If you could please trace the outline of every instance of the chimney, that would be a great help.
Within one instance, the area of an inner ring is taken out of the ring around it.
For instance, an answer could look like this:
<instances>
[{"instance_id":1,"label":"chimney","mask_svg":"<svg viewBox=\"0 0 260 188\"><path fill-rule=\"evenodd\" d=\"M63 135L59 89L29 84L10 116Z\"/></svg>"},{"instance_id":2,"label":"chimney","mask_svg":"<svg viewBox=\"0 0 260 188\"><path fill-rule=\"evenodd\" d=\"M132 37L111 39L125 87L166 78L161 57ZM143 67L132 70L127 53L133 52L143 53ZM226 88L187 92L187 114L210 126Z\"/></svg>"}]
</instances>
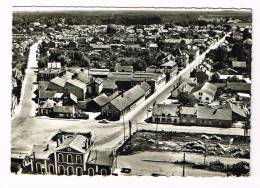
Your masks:
<instances>
[{"instance_id":1,"label":"chimney","mask_svg":"<svg viewBox=\"0 0 260 188\"><path fill-rule=\"evenodd\" d=\"M61 138L61 143L64 141L65 137L63 134Z\"/></svg>"},{"instance_id":2,"label":"chimney","mask_svg":"<svg viewBox=\"0 0 260 188\"><path fill-rule=\"evenodd\" d=\"M85 148L87 151L89 144L88 143L89 139L86 139L85 144Z\"/></svg>"},{"instance_id":3,"label":"chimney","mask_svg":"<svg viewBox=\"0 0 260 188\"><path fill-rule=\"evenodd\" d=\"M60 143L60 139L59 138L55 141L57 142L57 147L59 147Z\"/></svg>"},{"instance_id":4,"label":"chimney","mask_svg":"<svg viewBox=\"0 0 260 188\"><path fill-rule=\"evenodd\" d=\"M217 110L216 108L213 112L213 114L216 114Z\"/></svg>"},{"instance_id":5,"label":"chimney","mask_svg":"<svg viewBox=\"0 0 260 188\"><path fill-rule=\"evenodd\" d=\"M35 161L35 152L33 152L33 158Z\"/></svg>"},{"instance_id":6,"label":"chimney","mask_svg":"<svg viewBox=\"0 0 260 188\"><path fill-rule=\"evenodd\" d=\"M49 149L49 144L47 144L46 149L47 152Z\"/></svg>"},{"instance_id":7,"label":"chimney","mask_svg":"<svg viewBox=\"0 0 260 188\"><path fill-rule=\"evenodd\" d=\"M121 91L121 97L124 97L124 93L125 92Z\"/></svg>"}]
</instances>

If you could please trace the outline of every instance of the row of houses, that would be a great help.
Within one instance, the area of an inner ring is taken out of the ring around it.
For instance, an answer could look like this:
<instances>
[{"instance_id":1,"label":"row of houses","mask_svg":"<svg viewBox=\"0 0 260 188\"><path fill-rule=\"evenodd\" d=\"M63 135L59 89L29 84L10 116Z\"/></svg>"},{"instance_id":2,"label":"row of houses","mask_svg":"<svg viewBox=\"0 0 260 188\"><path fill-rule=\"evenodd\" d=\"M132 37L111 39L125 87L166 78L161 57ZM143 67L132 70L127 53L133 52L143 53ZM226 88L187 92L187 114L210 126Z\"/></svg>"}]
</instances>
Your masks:
<instances>
[{"instance_id":1,"label":"row of houses","mask_svg":"<svg viewBox=\"0 0 260 188\"><path fill-rule=\"evenodd\" d=\"M233 103L227 105L229 106L221 107L215 107L215 108L203 106L192 107L182 106L178 104L157 104L154 108L152 112L152 117L148 120L153 123L172 124L176 125L195 126L219 127L224 128L231 128L234 121L239 120L245 121L248 117L244 111L243 107Z\"/></svg>"}]
</instances>

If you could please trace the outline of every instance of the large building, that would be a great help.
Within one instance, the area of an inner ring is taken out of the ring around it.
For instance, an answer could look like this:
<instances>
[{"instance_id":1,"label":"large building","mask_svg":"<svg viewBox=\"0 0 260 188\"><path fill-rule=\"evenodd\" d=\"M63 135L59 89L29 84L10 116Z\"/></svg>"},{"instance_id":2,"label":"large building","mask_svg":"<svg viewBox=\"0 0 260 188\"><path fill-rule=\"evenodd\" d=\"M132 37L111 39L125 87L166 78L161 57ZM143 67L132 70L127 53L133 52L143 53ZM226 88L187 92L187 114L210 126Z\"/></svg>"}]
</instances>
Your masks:
<instances>
[{"instance_id":1,"label":"large building","mask_svg":"<svg viewBox=\"0 0 260 188\"><path fill-rule=\"evenodd\" d=\"M45 174L66 175L91 175L89 176L98 175L109 175L113 172L115 157L114 152L107 150L102 151L94 149L94 143L91 138L93 137L90 132L78 133L72 132L60 131L52 137L50 141L47 145L34 145L32 150L30 159L31 165L31 173Z\"/></svg>"}]
</instances>

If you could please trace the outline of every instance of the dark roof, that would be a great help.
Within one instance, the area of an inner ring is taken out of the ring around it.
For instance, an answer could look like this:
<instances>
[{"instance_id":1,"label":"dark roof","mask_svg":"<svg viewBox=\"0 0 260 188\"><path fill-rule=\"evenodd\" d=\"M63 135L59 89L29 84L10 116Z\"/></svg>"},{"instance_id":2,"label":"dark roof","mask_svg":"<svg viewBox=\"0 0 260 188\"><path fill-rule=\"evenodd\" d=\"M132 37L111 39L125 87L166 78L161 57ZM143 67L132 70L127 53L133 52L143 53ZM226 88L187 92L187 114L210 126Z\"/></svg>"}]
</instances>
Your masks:
<instances>
[{"instance_id":1,"label":"dark roof","mask_svg":"<svg viewBox=\"0 0 260 188\"><path fill-rule=\"evenodd\" d=\"M113 156L113 152L110 150L92 150L91 149L90 154L87 161L88 164L92 164L99 165L108 166L112 167L113 165L114 158Z\"/></svg>"},{"instance_id":2,"label":"dark roof","mask_svg":"<svg viewBox=\"0 0 260 188\"><path fill-rule=\"evenodd\" d=\"M54 98L54 97L57 92L58 91L40 91L39 97L42 98Z\"/></svg>"},{"instance_id":3,"label":"dark roof","mask_svg":"<svg viewBox=\"0 0 260 188\"><path fill-rule=\"evenodd\" d=\"M111 104L120 111L122 111L133 104L136 101L145 95L145 93L141 86L140 85L136 85L136 86L127 91L121 95L117 97L111 101Z\"/></svg>"},{"instance_id":4,"label":"dark roof","mask_svg":"<svg viewBox=\"0 0 260 188\"><path fill-rule=\"evenodd\" d=\"M178 113L179 107L181 105L173 104L158 104L153 108L152 115L155 116L161 116L163 113L165 116L169 115L173 116L177 116L177 111Z\"/></svg>"},{"instance_id":5,"label":"dark roof","mask_svg":"<svg viewBox=\"0 0 260 188\"><path fill-rule=\"evenodd\" d=\"M71 106L54 106L53 111L53 112L58 113L74 113L74 108Z\"/></svg>"}]
</instances>

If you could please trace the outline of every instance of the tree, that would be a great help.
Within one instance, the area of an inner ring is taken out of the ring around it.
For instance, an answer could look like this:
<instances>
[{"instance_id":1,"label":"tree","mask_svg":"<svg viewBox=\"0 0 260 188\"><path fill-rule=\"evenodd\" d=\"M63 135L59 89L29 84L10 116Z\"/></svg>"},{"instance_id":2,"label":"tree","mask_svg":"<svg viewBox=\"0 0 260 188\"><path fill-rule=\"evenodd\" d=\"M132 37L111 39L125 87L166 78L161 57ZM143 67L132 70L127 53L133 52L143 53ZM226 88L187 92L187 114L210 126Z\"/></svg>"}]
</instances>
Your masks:
<instances>
[{"instance_id":1,"label":"tree","mask_svg":"<svg viewBox=\"0 0 260 188\"><path fill-rule=\"evenodd\" d=\"M220 78L219 74L218 73L214 73L211 78L211 80L214 84L215 83L219 82Z\"/></svg>"},{"instance_id":2,"label":"tree","mask_svg":"<svg viewBox=\"0 0 260 188\"><path fill-rule=\"evenodd\" d=\"M195 105L197 101L194 95L190 94L187 93L189 92L180 92L177 98L179 101L180 102L185 106L193 106Z\"/></svg>"},{"instance_id":3,"label":"tree","mask_svg":"<svg viewBox=\"0 0 260 188\"><path fill-rule=\"evenodd\" d=\"M197 71L195 74L195 76L197 79L198 83L202 83L208 80L209 77L208 76L205 72L201 71Z\"/></svg>"}]
</instances>

